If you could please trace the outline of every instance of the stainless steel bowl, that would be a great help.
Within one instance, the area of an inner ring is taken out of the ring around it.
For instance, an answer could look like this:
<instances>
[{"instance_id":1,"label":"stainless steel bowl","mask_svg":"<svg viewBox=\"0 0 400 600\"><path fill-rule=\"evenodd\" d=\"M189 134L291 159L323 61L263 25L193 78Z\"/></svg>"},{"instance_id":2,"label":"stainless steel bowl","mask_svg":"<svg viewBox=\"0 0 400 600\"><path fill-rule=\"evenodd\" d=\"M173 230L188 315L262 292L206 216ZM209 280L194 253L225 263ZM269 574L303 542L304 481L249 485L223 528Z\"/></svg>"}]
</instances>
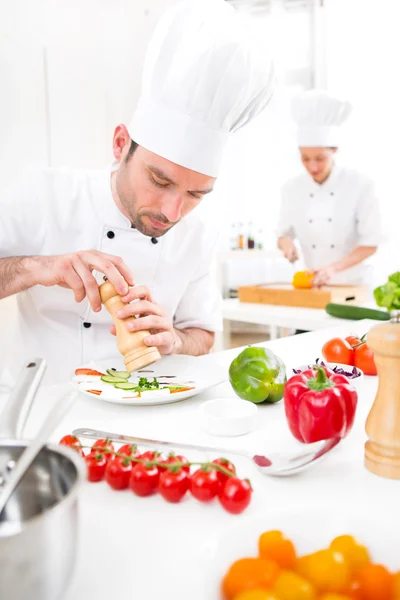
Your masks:
<instances>
[{"instance_id":1,"label":"stainless steel bowl","mask_svg":"<svg viewBox=\"0 0 400 600\"><path fill-rule=\"evenodd\" d=\"M0 598L6 600L59 600L64 596L73 571L78 541L78 496L79 488L84 476L85 466L81 457L73 450L63 446L48 444L41 451L23 477L0 516ZM0 439L0 473L4 476L18 459L28 442L12 439ZM17 404L21 407L23 401L18 397L18 402L8 403L5 411L14 411ZM8 417L4 422L11 423ZM28 412L25 405L25 417Z\"/></svg>"}]
</instances>

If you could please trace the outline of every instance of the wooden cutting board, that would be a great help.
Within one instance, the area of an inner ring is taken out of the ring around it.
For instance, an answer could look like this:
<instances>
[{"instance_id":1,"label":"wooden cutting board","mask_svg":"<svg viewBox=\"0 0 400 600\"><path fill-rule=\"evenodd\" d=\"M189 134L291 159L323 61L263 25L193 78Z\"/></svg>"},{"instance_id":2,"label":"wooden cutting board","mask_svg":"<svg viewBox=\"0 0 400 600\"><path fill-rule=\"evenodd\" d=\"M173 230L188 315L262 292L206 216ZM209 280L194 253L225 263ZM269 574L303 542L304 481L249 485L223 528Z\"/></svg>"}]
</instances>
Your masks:
<instances>
[{"instance_id":1,"label":"wooden cutting board","mask_svg":"<svg viewBox=\"0 0 400 600\"><path fill-rule=\"evenodd\" d=\"M286 306L314 308L324 308L329 302L347 304L364 304L367 300L368 290L366 286L325 286L320 288L304 289L296 289L289 283L271 283L253 286L243 286L238 288L238 294L240 302L267 304Z\"/></svg>"}]
</instances>

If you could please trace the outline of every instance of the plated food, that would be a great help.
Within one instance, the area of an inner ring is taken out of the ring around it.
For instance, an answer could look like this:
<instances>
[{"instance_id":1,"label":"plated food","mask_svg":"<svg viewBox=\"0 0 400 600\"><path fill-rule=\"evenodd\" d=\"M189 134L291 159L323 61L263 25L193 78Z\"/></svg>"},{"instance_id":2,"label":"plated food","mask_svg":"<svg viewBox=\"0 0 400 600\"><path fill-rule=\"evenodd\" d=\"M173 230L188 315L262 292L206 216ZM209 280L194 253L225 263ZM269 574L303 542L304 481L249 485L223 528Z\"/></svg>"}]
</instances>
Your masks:
<instances>
[{"instance_id":1,"label":"plated food","mask_svg":"<svg viewBox=\"0 0 400 600\"><path fill-rule=\"evenodd\" d=\"M124 370L123 362L116 359L111 359L93 362L79 366L74 372L70 382L73 386L87 396L103 401L128 405L152 405L176 402L194 396L226 379L226 374L220 367L210 364L209 357L194 357L174 355L163 357L156 363L131 374Z\"/></svg>"}]
</instances>

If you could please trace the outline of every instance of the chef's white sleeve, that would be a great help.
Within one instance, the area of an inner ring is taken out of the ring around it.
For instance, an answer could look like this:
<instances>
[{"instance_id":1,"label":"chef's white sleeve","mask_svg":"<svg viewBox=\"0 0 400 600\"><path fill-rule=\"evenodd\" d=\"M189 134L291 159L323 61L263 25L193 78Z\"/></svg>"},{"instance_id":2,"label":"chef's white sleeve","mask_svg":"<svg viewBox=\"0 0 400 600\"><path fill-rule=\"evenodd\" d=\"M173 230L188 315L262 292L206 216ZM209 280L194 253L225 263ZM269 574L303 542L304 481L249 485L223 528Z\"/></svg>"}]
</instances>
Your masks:
<instances>
[{"instance_id":1,"label":"chef's white sleeve","mask_svg":"<svg viewBox=\"0 0 400 600\"><path fill-rule=\"evenodd\" d=\"M356 226L358 237L358 246L378 246L383 240L382 218L379 203L374 184L369 180L362 189L360 195L357 205L356 218Z\"/></svg>"},{"instance_id":2,"label":"chef's white sleeve","mask_svg":"<svg viewBox=\"0 0 400 600\"><path fill-rule=\"evenodd\" d=\"M19 181L0 192L0 258L17 256L34 255L40 252L43 245L48 218L47 211L44 207L46 194L43 177L40 172L30 171Z\"/></svg>"},{"instance_id":3,"label":"chef's white sleeve","mask_svg":"<svg viewBox=\"0 0 400 600\"><path fill-rule=\"evenodd\" d=\"M296 234L295 229L293 223L293 210L290 199L290 191L287 184L282 187L281 193L281 200L280 207L277 230L277 237L285 237L293 240L296 238Z\"/></svg>"},{"instance_id":4,"label":"chef's white sleeve","mask_svg":"<svg viewBox=\"0 0 400 600\"><path fill-rule=\"evenodd\" d=\"M223 330L222 306L222 297L217 285L216 279L212 273L212 265L218 243L218 236L214 234L212 242L210 239L210 234L208 233L200 246L204 249L203 251L192 278L187 287L178 306L174 316L174 326L178 329L197 328L209 331L215 332Z\"/></svg>"}]
</instances>

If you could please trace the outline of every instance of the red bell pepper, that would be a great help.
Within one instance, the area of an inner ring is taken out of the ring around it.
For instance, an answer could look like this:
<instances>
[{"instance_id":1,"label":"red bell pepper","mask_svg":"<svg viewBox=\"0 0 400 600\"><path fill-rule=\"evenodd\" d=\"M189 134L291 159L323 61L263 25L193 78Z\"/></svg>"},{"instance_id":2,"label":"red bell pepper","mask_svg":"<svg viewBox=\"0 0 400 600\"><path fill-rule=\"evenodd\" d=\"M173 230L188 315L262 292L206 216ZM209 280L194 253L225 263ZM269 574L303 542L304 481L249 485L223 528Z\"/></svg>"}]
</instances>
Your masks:
<instances>
[{"instance_id":1,"label":"red bell pepper","mask_svg":"<svg viewBox=\"0 0 400 600\"><path fill-rule=\"evenodd\" d=\"M343 438L349 433L353 425L358 398L357 393L345 375L337 374L328 368L316 367L304 371L291 377L286 383L284 391L284 404L287 421L291 432L296 439L304 443L310 443L331 438Z\"/></svg>"}]
</instances>

